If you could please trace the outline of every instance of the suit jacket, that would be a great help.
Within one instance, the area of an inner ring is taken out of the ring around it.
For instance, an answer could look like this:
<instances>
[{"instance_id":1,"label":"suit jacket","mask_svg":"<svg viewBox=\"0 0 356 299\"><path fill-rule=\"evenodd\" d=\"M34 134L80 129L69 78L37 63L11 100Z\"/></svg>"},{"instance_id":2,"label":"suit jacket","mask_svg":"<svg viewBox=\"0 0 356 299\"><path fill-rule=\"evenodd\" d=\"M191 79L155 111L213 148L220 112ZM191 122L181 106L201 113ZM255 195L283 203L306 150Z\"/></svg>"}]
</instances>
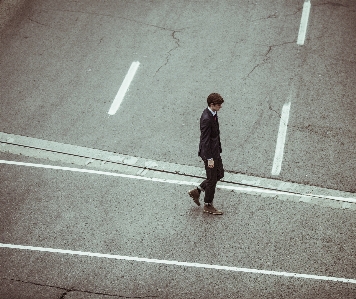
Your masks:
<instances>
[{"instance_id":1,"label":"suit jacket","mask_svg":"<svg viewBox=\"0 0 356 299\"><path fill-rule=\"evenodd\" d=\"M207 107L203 112L200 119L200 131L201 131L198 155L204 160L210 159L211 158L215 159L219 158L222 151L220 139L220 135L218 118L216 113L216 120Z\"/></svg>"}]
</instances>

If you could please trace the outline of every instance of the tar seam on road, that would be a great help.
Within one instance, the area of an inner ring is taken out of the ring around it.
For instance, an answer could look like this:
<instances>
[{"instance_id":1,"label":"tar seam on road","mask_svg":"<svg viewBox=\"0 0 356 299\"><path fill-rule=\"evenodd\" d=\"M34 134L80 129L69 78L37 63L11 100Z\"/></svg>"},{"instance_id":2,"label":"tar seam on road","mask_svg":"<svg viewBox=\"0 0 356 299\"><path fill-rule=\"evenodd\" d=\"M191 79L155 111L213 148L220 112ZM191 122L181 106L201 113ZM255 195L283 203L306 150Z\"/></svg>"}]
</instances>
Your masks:
<instances>
[{"instance_id":1,"label":"tar seam on road","mask_svg":"<svg viewBox=\"0 0 356 299\"><path fill-rule=\"evenodd\" d=\"M271 275L297 278L329 281L356 284L356 280L354 279L343 278L326 276L286 272L245 268L218 265L204 264L200 263L182 262L176 261L145 258L117 255L97 253L77 251L50 248L38 247L19 245L0 243L0 248L7 248L12 249L36 251L52 253L67 254L92 257L112 259L121 260L141 262L160 264L171 265L176 266L200 268L220 270L258 274Z\"/></svg>"},{"instance_id":2,"label":"tar seam on road","mask_svg":"<svg viewBox=\"0 0 356 299\"><path fill-rule=\"evenodd\" d=\"M109 115L114 115L117 111L118 110L125 95L136 72L140 64L138 61L136 62L132 62L132 63L128 72L126 75L124 80L108 112Z\"/></svg>"},{"instance_id":3,"label":"tar seam on road","mask_svg":"<svg viewBox=\"0 0 356 299\"><path fill-rule=\"evenodd\" d=\"M67 171L85 173L118 177L141 180L182 185L196 186L198 183L191 181L178 180L170 179L165 179L153 177L148 177L126 174L93 170L89 169L67 167L48 165L31 163L5 160L0 160L0 164L14 165L38 168L50 169ZM272 190L254 187L244 187L227 185L223 185L219 183L217 186L219 188L229 190L247 192L253 192L269 194L278 195L301 196L301 194L284 191ZM328 196L319 195L311 194L303 194L303 196L307 198L314 197L332 199L349 203L356 203L356 198L347 198Z\"/></svg>"},{"instance_id":4,"label":"tar seam on road","mask_svg":"<svg viewBox=\"0 0 356 299\"><path fill-rule=\"evenodd\" d=\"M310 0L305 0L304 5L303 3L303 8L300 26L298 36L297 44L300 45L304 45L306 34L308 21L309 17L310 9L311 5Z\"/></svg>"}]
</instances>

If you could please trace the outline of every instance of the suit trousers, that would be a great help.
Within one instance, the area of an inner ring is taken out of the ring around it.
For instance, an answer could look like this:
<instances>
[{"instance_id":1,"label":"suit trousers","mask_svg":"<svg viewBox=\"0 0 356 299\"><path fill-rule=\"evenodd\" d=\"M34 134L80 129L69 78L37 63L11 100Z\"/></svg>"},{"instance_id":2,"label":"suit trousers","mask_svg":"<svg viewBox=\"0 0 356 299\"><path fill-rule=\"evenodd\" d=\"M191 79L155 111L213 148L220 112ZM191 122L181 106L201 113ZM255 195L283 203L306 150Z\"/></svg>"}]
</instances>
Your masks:
<instances>
[{"instance_id":1,"label":"suit trousers","mask_svg":"<svg viewBox=\"0 0 356 299\"><path fill-rule=\"evenodd\" d=\"M214 167L209 169L208 165L208 161L204 160L206 175L207 178L200 184L199 189L206 192L205 193L204 202L207 203L212 203L214 198L216 185L219 180L224 177L224 171L223 167L222 160L223 159L219 158L215 160L214 161Z\"/></svg>"}]
</instances>

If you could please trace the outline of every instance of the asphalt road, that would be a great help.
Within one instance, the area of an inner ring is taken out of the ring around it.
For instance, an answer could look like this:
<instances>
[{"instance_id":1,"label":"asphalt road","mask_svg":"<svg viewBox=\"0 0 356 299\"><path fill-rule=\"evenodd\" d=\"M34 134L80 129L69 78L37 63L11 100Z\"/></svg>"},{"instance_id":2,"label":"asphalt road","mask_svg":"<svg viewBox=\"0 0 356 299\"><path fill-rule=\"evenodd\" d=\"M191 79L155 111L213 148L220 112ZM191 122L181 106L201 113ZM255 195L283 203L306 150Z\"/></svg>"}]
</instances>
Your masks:
<instances>
[{"instance_id":1,"label":"asphalt road","mask_svg":"<svg viewBox=\"0 0 356 299\"><path fill-rule=\"evenodd\" d=\"M1 170L8 175L2 181L1 195L2 201L1 217L2 221L1 238L2 243L19 244L47 248L185 262L344 278L353 278L356 269L355 250L355 222L354 211L321 207L298 202L293 203L221 190L217 191L217 205L226 212L222 217L215 217L203 213L186 195L187 187L94 175L10 165L4 165ZM155 297L160 298L341 298L355 298L356 284L312 279L218 270L130 261L56 253L41 252L1 248L1 294L7 298L109 298L109 295L131 298ZM40 163L44 161L7 155L5 159Z\"/></svg>"},{"instance_id":2,"label":"asphalt road","mask_svg":"<svg viewBox=\"0 0 356 299\"><path fill-rule=\"evenodd\" d=\"M107 1L103 4L85 1L31 1L28 9L13 26L9 25L4 34L0 59L3 108L0 113L0 131L113 151L131 155L191 165L202 165L197 157L198 119L206 104L206 96L212 92L219 92L226 99L220 117L225 164L227 169L262 177L272 177L271 173L282 107L287 100L291 99L291 111L280 179L347 191L355 192L355 105L353 100L355 71L355 2L343 0L336 4L313 0L305 46L296 45L303 1L222 1L218 3L206 1L147 2ZM107 112L133 60L141 64L117 115L109 116Z\"/></svg>"},{"instance_id":3,"label":"asphalt road","mask_svg":"<svg viewBox=\"0 0 356 299\"><path fill-rule=\"evenodd\" d=\"M218 92L226 99L219 114L222 137L224 165L228 171L351 192L355 192L356 150L354 145L356 129L354 96L355 92L356 2L349 0L334 2L312 1L305 45L296 44L304 1L27 1L26 7L1 31L0 76L1 95L0 131L185 165L203 166L197 155L199 132L198 122L208 94ZM205 215L187 198L185 186L158 183L7 165L1 165L1 228L0 243L4 243L117 255L332 277L356 279L354 211L277 200L260 196L218 190L216 206L226 212L221 218ZM108 298L112 297L203 298L356 298L356 284L301 278L120 260L2 248L0 298ZM271 174L283 105L289 101L291 106L281 171L277 176ZM117 113L111 116L108 111L133 60L141 63ZM48 164L48 161L1 153L0 159Z\"/></svg>"}]
</instances>

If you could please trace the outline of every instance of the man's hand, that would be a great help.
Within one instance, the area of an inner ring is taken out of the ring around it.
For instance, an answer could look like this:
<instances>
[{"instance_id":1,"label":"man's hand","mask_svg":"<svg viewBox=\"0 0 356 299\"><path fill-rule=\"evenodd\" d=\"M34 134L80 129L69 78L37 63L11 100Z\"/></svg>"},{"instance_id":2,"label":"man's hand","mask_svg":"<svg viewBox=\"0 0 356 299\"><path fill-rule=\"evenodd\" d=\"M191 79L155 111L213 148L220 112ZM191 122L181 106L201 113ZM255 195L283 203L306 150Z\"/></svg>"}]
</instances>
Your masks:
<instances>
[{"instance_id":1,"label":"man's hand","mask_svg":"<svg viewBox=\"0 0 356 299\"><path fill-rule=\"evenodd\" d=\"M215 160L211 159L209 160L208 161L208 167L210 168L214 168L214 161Z\"/></svg>"}]
</instances>

